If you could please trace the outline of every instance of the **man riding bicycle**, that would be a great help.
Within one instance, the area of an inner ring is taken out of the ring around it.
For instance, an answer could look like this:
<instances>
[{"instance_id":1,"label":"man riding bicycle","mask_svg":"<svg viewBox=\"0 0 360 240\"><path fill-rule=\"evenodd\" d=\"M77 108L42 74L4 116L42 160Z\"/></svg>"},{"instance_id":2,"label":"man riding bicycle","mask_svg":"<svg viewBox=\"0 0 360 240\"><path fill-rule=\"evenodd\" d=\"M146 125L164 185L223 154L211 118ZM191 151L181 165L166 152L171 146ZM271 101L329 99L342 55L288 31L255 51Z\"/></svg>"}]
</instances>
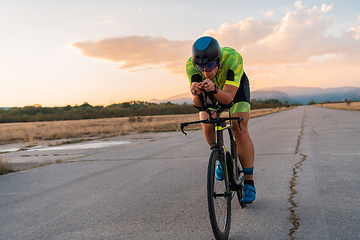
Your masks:
<instances>
[{"instance_id":1,"label":"man riding bicycle","mask_svg":"<svg viewBox=\"0 0 360 240\"><path fill-rule=\"evenodd\" d=\"M254 147L248 131L248 123L250 115L250 94L249 81L243 69L243 60L241 55L234 49L227 47L221 47L215 38L205 36L196 40L192 47L192 56L187 61L186 67L187 75L191 84L190 89L195 107L200 108L201 104L198 95L202 94L202 91L211 92L216 100L221 104L226 104L234 103L229 112L232 117L242 117L243 121L241 123L242 131L239 127L237 121L233 120L231 123L237 144L237 153L244 171L245 178L242 202L247 203L251 203L255 200L256 194L253 178L254 160ZM207 142L211 147L214 145L215 137L214 124L205 124L201 124ZM216 178L220 180L224 179L222 168L219 163L216 169ZM205 111L199 111L200 120L207 119L208 115Z\"/></svg>"}]
</instances>

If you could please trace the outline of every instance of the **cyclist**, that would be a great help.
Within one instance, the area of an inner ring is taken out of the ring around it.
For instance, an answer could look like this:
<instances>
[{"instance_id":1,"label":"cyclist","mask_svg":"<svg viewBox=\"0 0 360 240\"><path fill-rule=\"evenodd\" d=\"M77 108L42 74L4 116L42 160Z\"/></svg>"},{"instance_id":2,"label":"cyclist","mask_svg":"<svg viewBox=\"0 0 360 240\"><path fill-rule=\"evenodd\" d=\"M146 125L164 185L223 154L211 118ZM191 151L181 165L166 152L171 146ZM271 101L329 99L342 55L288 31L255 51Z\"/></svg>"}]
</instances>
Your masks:
<instances>
[{"instance_id":1,"label":"cyclist","mask_svg":"<svg viewBox=\"0 0 360 240\"><path fill-rule=\"evenodd\" d=\"M196 40L192 47L192 56L187 60L186 67L187 75L190 82L190 90L193 96L193 102L195 107L200 108L201 104L198 95L202 94L202 89L206 92L212 92L215 100L222 104L230 104L233 100L234 104L229 110L231 117L242 117L243 121L241 123L242 131L239 127L236 120L231 121L232 126L237 145L237 153L244 171L245 178L242 202L247 203L251 203L255 200L256 194L253 178L254 160L254 147L248 131L248 124L250 113L250 94L249 81L243 69L243 61L242 57L237 51L232 48L226 47L221 47L216 39L208 36L204 36ZM212 147L215 141L215 133L213 124L202 124L202 128L207 142ZM216 177L219 181L223 179L222 167L219 163L216 169ZM200 120L207 119L208 116L206 112L200 110L199 114Z\"/></svg>"}]
</instances>

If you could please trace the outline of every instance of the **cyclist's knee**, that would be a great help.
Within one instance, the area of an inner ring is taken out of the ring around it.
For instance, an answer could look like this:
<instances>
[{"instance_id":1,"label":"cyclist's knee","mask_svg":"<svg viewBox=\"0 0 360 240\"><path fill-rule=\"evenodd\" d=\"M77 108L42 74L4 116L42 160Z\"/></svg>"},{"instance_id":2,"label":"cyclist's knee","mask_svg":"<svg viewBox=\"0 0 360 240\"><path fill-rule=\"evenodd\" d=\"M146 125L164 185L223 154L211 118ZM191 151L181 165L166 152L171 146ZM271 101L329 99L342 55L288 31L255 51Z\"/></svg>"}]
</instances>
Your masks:
<instances>
[{"instance_id":1,"label":"cyclist's knee","mask_svg":"<svg viewBox=\"0 0 360 240\"><path fill-rule=\"evenodd\" d=\"M233 114L232 117L240 117L244 119L241 121L240 128L237 120L232 120L232 127L235 135L237 135L240 137L244 136L248 134L248 129L249 113L245 112L240 112Z\"/></svg>"},{"instance_id":2,"label":"cyclist's knee","mask_svg":"<svg viewBox=\"0 0 360 240\"><path fill-rule=\"evenodd\" d=\"M243 124L243 121L241 124L241 130L239 127L237 123L232 126L233 128L233 132L236 140L240 145L242 142L246 142L250 137L248 130L248 128L247 124Z\"/></svg>"},{"instance_id":3,"label":"cyclist's knee","mask_svg":"<svg viewBox=\"0 0 360 240\"><path fill-rule=\"evenodd\" d=\"M249 134L248 131L248 127L247 122L242 121L239 128L239 126L237 122L238 121L234 122L233 121L232 127L234 134L239 136L243 136Z\"/></svg>"},{"instance_id":4,"label":"cyclist's knee","mask_svg":"<svg viewBox=\"0 0 360 240\"><path fill-rule=\"evenodd\" d=\"M202 128L204 132L205 135L208 136L212 136L214 131L214 126L211 124L202 124Z\"/></svg>"},{"instance_id":5,"label":"cyclist's knee","mask_svg":"<svg viewBox=\"0 0 360 240\"><path fill-rule=\"evenodd\" d=\"M248 128L242 127L242 130L238 129L239 130L234 130L234 133L236 141L239 142L239 143L247 140L249 136L249 133L247 129Z\"/></svg>"}]
</instances>

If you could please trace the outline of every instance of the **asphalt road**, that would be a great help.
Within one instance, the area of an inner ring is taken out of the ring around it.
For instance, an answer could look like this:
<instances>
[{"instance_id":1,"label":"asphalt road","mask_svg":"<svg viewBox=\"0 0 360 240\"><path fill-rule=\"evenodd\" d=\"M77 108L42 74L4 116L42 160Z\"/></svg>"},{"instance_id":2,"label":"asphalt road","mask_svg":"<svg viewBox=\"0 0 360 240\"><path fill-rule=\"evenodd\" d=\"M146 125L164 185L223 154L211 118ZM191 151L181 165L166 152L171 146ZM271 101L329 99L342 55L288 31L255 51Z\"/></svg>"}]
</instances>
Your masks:
<instances>
[{"instance_id":1,"label":"asphalt road","mask_svg":"<svg viewBox=\"0 0 360 240\"><path fill-rule=\"evenodd\" d=\"M93 149L78 149L6 154L12 159L25 159L43 161L61 160L65 163L53 164L18 172L0 177L0 239L213 239L207 210L206 189L207 162L210 151L204 140L201 131L194 131L185 136L178 132L170 133L144 134L118 137L110 140L126 140L132 143ZM250 120L250 132L256 151L254 173L257 197L253 204L241 210L236 198L232 202L232 222L230 239L288 239L292 236L298 239L360 239L360 176L360 112L345 111L305 106ZM289 210L293 206L293 213Z\"/></svg>"}]
</instances>

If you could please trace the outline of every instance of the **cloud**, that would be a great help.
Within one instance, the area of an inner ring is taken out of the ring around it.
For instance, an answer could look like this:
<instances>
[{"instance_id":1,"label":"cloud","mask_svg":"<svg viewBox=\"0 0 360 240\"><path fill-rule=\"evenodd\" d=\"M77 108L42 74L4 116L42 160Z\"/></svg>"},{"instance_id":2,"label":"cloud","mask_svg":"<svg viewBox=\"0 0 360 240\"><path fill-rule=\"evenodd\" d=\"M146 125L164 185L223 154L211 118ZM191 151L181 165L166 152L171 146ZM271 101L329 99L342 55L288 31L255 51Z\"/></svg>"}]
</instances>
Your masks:
<instances>
[{"instance_id":1,"label":"cloud","mask_svg":"<svg viewBox=\"0 0 360 240\"><path fill-rule=\"evenodd\" d=\"M335 54L350 58L358 54L360 50L359 33L359 29L355 27L348 32L343 31L340 36L328 35L327 32L334 24L334 16L325 17L325 14L332 9L332 6L328 6L324 4L319 8L315 6L311 9L304 7L300 1L295 3L296 10L289 10L281 20L277 22L270 20L261 19L257 21L253 19L248 19L231 26L225 24L216 32L211 30L206 33L219 39L221 44L230 45L241 51L248 65L261 65L296 64L309 62L309 59L314 56L321 56L327 54Z\"/></svg>"},{"instance_id":2,"label":"cloud","mask_svg":"<svg viewBox=\"0 0 360 240\"><path fill-rule=\"evenodd\" d=\"M301 2L302 1L298 1L295 3L295 7L298 9L303 9L304 7Z\"/></svg>"},{"instance_id":3,"label":"cloud","mask_svg":"<svg viewBox=\"0 0 360 240\"><path fill-rule=\"evenodd\" d=\"M244 57L245 68L260 70L283 69L283 67L296 65L303 69L317 65L329 64L333 66L356 65L360 64L360 15L358 21L349 31L343 30L340 35L327 34L334 25L335 18L326 14L332 10L333 6L324 4L320 7L309 8L303 5L301 1L296 1L294 10L288 9L285 15L282 19L275 20L262 18L257 20L250 18L231 24L224 23L218 30L209 29L203 33L214 37L219 41L221 46L229 46L238 50ZM127 36L116 38L106 38L95 41L74 42L73 46L81 50L83 55L123 63L118 69L126 69L133 72L146 70L156 65L160 65L172 73L185 73L185 60L190 57L193 40L175 41L160 37L140 36ZM268 11L265 16L272 16L274 12Z\"/></svg>"},{"instance_id":4,"label":"cloud","mask_svg":"<svg viewBox=\"0 0 360 240\"><path fill-rule=\"evenodd\" d=\"M71 45L81 50L84 56L98 58L116 62L121 62L124 64L118 68L121 69L131 69L132 72L149 69L152 66L164 64L164 68L169 70L172 73L184 73L185 60L191 55L191 50L192 40L184 41L172 41L161 37L139 36L125 36L127 37L113 38L106 38L96 41L91 41L77 42ZM146 65L148 68L141 68Z\"/></svg>"},{"instance_id":5,"label":"cloud","mask_svg":"<svg viewBox=\"0 0 360 240\"><path fill-rule=\"evenodd\" d=\"M208 35L213 37L217 39L222 46L228 46L233 47L239 50L246 45L255 43L263 39L272 33L276 24L273 20L269 20L261 19L257 21L249 17L248 19L240 21L235 24L229 25L225 23L217 30L219 31L210 30L206 31L203 35Z\"/></svg>"},{"instance_id":6,"label":"cloud","mask_svg":"<svg viewBox=\"0 0 360 240\"><path fill-rule=\"evenodd\" d=\"M350 30L353 34L353 35L356 40L360 40L360 15L358 15L357 18L358 19L357 22Z\"/></svg>"},{"instance_id":7,"label":"cloud","mask_svg":"<svg viewBox=\"0 0 360 240\"><path fill-rule=\"evenodd\" d=\"M322 4L321 11L322 12L326 13L327 12L331 10L333 5L332 3L331 6L327 6L326 4Z\"/></svg>"},{"instance_id":8,"label":"cloud","mask_svg":"<svg viewBox=\"0 0 360 240\"><path fill-rule=\"evenodd\" d=\"M267 13L266 11L265 17L269 18L273 16L274 14L274 12L272 11L268 11Z\"/></svg>"}]
</instances>

